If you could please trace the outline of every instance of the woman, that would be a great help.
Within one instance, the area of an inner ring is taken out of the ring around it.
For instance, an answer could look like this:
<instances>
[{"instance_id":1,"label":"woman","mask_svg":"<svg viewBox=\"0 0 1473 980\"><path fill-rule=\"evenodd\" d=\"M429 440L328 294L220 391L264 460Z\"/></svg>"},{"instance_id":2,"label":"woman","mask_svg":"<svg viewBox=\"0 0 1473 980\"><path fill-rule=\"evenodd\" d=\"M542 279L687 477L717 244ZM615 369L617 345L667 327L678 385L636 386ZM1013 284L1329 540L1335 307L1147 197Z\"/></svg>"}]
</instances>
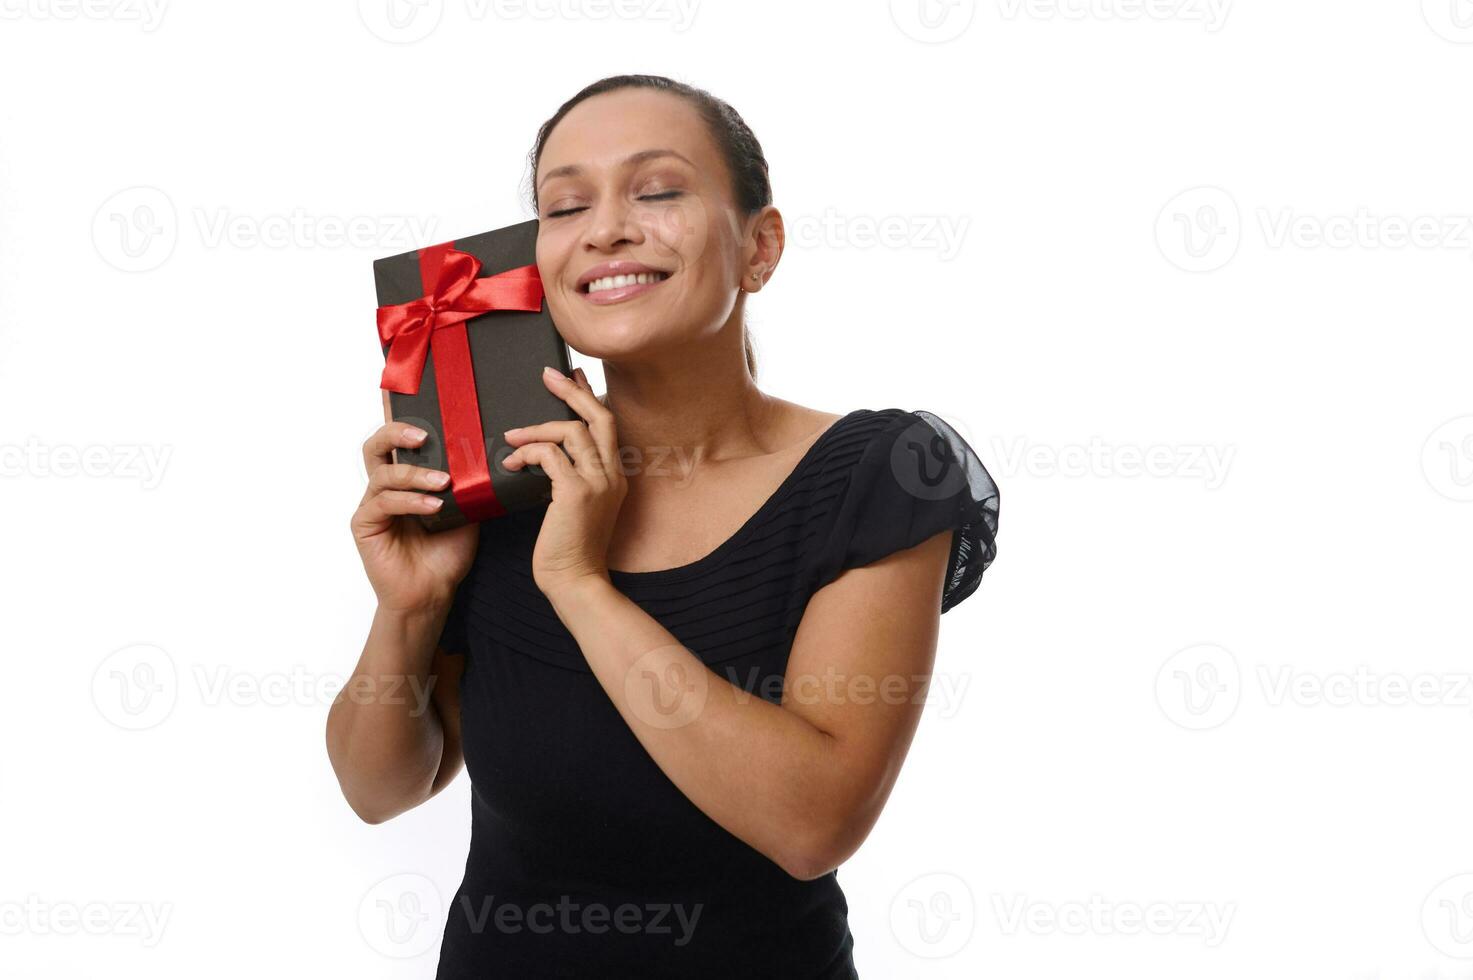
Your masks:
<instances>
[{"instance_id":1,"label":"woman","mask_svg":"<svg viewBox=\"0 0 1473 980\"><path fill-rule=\"evenodd\" d=\"M424 434L390 421L364 444L371 481L351 525L379 605L350 686L408 674L432 686L432 710L352 698L332 706L327 746L345 796L359 817L376 824L425 802L466 766L472 782L472 841L464 879L449 907L438 977L854 977L853 942L834 868L857 850L882 810L917 725L942 611L969 595L994 555L998 490L959 435L935 416L892 409L826 413L764 394L755 385L743 318L744 302L774 275L785 241L760 145L733 109L702 91L657 76L616 76L585 88L543 125L531 156L532 199L540 221L537 262L550 310L569 345L604 362L607 394L597 398L580 370L571 379L549 370L543 382L581 417L508 431L508 470L537 464L552 478L548 507L430 536L405 516L432 510L447 474L391 462L393 447L414 445Z\"/></svg>"}]
</instances>

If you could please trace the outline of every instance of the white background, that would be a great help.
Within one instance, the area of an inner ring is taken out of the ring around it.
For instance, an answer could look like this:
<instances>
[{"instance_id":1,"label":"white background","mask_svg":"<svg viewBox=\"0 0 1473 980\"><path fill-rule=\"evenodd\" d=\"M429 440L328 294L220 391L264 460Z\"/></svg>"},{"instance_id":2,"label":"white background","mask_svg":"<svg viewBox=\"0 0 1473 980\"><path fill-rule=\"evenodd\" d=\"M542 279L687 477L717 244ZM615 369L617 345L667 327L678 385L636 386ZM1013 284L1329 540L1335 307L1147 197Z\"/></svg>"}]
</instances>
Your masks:
<instances>
[{"instance_id":1,"label":"white background","mask_svg":"<svg viewBox=\"0 0 1473 980\"><path fill-rule=\"evenodd\" d=\"M581 86L607 74L644 70L685 78L734 103L763 141L791 239L775 278L750 307L766 390L821 409L929 408L962 430L1003 488L999 556L977 594L944 618L933 700L881 824L841 873L864 978L1473 978L1473 784L1469 779L1473 485L1469 82L1473 79L1473 7L1466 1L938 0L798 5L768 1L493 7L470 0L430 0L421 8L344 4L0 0L0 445L5 523L5 695L0 717L0 975L7 977L431 977L439 941L433 921L396 943L377 903L418 897L426 914L455 892L468 844L468 783L381 827L360 824L340 797L322 745L325 710L359 653L373 606L346 524L363 486L359 443L381 421L370 259L531 217L521 183L536 126Z\"/></svg>"}]
</instances>

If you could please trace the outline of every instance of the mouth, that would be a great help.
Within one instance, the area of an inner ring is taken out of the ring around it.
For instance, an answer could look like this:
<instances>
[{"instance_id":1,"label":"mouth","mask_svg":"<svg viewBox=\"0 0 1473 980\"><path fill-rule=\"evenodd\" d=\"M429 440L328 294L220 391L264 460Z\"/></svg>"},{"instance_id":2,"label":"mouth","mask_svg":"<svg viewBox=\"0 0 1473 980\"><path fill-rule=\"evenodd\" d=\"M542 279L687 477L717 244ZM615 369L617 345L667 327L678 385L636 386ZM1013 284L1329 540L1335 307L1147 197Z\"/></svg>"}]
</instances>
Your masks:
<instances>
[{"instance_id":1,"label":"mouth","mask_svg":"<svg viewBox=\"0 0 1473 980\"><path fill-rule=\"evenodd\" d=\"M577 291L588 301L597 305L606 305L630 299L651 291L670 278L673 273L654 269L635 262L614 262L595 267L583 275L577 285Z\"/></svg>"}]
</instances>

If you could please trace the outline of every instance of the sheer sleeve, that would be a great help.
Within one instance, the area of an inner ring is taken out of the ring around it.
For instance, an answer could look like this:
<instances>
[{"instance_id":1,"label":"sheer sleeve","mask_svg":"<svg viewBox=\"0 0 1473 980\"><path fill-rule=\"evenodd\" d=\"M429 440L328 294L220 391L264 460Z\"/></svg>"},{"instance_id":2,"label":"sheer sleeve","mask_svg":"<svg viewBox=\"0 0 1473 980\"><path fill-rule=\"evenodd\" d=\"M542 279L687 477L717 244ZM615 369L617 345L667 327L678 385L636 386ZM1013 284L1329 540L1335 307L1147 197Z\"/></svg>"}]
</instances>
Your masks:
<instances>
[{"instance_id":1,"label":"sheer sleeve","mask_svg":"<svg viewBox=\"0 0 1473 980\"><path fill-rule=\"evenodd\" d=\"M848 568L866 565L897 551L913 546L947 529L954 530L941 603L943 614L977 589L983 574L995 557L1000 496L998 488L973 449L952 426L929 411L895 412L893 421L875 434L853 468L832 532L820 550L816 588L828 583Z\"/></svg>"}]
</instances>

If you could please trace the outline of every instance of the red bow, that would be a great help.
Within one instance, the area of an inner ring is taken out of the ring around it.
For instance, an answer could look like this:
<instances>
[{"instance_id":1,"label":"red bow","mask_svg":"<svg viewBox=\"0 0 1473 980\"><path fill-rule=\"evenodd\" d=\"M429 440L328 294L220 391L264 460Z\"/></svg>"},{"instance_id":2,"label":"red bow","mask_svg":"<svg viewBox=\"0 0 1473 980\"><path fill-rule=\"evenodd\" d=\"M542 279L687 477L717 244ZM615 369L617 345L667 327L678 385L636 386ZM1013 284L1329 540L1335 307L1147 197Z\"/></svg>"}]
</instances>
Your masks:
<instances>
[{"instance_id":1,"label":"red bow","mask_svg":"<svg viewBox=\"0 0 1473 980\"><path fill-rule=\"evenodd\" d=\"M380 388L410 395L418 392L428 352L433 351L448 470L455 502L471 523L506 513L492 489L465 321L495 310L540 311L544 288L533 264L478 279L482 263L472 255L444 243L418 251L424 296L406 303L378 308L377 319L381 344L389 345Z\"/></svg>"}]
</instances>

